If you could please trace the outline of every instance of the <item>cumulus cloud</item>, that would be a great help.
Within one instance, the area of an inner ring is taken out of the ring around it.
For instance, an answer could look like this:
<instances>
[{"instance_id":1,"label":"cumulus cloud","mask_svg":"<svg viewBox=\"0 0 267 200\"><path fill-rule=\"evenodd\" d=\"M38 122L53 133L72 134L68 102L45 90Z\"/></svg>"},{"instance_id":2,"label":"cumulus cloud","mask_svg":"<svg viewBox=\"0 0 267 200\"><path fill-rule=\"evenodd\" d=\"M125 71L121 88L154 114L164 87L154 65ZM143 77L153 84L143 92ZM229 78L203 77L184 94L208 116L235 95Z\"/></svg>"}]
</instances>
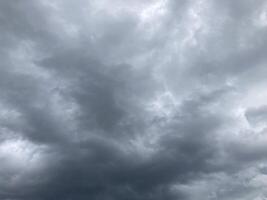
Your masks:
<instances>
[{"instance_id":1,"label":"cumulus cloud","mask_svg":"<svg viewBox=\"0 0 267 200\"><path fill-rule=\"evenodd\" d=\"M37 0L16 1L12 0L0 2L0 153L0 200L79 200L88 199L97 200L130 199L135 200L176 199L263 200L267 198L267 157L266 122L267 118L266 91L267 60L265 55L267 38L266 13L267 3L262 0L212 1L202 0L150 0L146 1L98 0L89 1Z\"/></svg>"}]
</instances>

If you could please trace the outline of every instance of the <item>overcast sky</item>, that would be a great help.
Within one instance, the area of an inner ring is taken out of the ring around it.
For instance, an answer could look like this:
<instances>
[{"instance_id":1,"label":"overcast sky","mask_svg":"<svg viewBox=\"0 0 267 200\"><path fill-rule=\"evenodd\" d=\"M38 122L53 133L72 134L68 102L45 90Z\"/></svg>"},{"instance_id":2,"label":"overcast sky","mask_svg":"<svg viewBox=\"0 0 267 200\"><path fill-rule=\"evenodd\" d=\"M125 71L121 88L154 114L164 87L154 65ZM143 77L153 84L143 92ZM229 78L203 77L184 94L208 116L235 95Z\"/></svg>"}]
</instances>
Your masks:
<instances>
[{"instance_id":1,"label":"overcast sky","mask_svg":"<svg viewBox=\"0 0 267 200\"><path fill-rule=\"evenodd\" d=\"M0 0L0 200L267 200L267 0Z\"/></svg>"}]
</instances>

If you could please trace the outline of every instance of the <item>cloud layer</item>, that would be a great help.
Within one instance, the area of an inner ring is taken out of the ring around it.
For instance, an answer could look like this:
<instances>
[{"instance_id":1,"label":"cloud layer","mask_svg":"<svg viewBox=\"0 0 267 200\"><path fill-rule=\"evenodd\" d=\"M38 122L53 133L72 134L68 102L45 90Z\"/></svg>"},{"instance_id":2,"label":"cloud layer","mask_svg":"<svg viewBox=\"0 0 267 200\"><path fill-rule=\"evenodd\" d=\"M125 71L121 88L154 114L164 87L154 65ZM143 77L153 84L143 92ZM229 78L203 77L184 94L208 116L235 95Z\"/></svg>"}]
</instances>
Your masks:
<instances>
[{"instance_id":1,"label":"cloud layer","mask_svg":"<svg viewBox=\"0 0 267 200\"><path fill-rule=\"evenodd\" d=\"M267 200L267 93L266 89L267 85L267 3L262 0L210 0L159 0L137 1L80 0L74 1L66 0L32 0L20 1L11 0L0 2L0 180L0 199L7 200L126 200L193 200L197 199L224 200Z\"/></svg>"}]
</instances>

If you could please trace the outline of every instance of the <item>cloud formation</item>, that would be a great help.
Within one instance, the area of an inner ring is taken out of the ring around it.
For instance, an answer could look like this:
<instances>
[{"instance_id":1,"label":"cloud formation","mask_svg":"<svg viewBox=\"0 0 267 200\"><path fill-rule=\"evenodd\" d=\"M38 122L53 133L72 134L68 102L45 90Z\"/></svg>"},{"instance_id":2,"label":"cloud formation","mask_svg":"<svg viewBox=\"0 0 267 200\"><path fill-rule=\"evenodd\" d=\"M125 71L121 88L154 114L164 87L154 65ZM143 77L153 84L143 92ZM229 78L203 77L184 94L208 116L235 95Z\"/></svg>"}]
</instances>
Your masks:
<instances>
[{"instance_id":1,"label":"cloud formation","mask_svg":"<svg viewBox=\"0 0 267 200\"><path fill-rule=\"evenodd\" d=\"M11 0L0 2L0 153L0 199L7 200L118 200L122 199L139 200L193 200L197 199L224 200L263 200L267 198L267 142L266 138L267 122L267 78L267 59L266 55L267 39L267 3L262 0L211 1L203 0L159 0L137 1L80 0L74 1L66 0L34 0L18 1Z\"/></svg>"}]
</instances>

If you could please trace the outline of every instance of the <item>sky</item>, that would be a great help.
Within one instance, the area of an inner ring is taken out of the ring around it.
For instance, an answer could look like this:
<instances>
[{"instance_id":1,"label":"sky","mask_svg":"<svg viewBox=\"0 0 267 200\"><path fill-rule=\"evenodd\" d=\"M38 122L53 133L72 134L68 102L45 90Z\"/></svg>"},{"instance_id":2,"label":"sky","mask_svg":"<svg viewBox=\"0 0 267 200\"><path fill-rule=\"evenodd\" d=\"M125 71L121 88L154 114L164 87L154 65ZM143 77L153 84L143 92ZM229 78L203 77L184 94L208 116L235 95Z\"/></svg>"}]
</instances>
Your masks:
<instances>
[{"instance_id":1,"label":"sky","mask_svg":"<svg viewBox=\"0 0 267 200\"><path fill-rule=\"evenodd\" d=\"M0 200L267 200L267 55L267 2L262 0L88 0L1 0L0 6Z\"/></svg>"}]
</instances>

